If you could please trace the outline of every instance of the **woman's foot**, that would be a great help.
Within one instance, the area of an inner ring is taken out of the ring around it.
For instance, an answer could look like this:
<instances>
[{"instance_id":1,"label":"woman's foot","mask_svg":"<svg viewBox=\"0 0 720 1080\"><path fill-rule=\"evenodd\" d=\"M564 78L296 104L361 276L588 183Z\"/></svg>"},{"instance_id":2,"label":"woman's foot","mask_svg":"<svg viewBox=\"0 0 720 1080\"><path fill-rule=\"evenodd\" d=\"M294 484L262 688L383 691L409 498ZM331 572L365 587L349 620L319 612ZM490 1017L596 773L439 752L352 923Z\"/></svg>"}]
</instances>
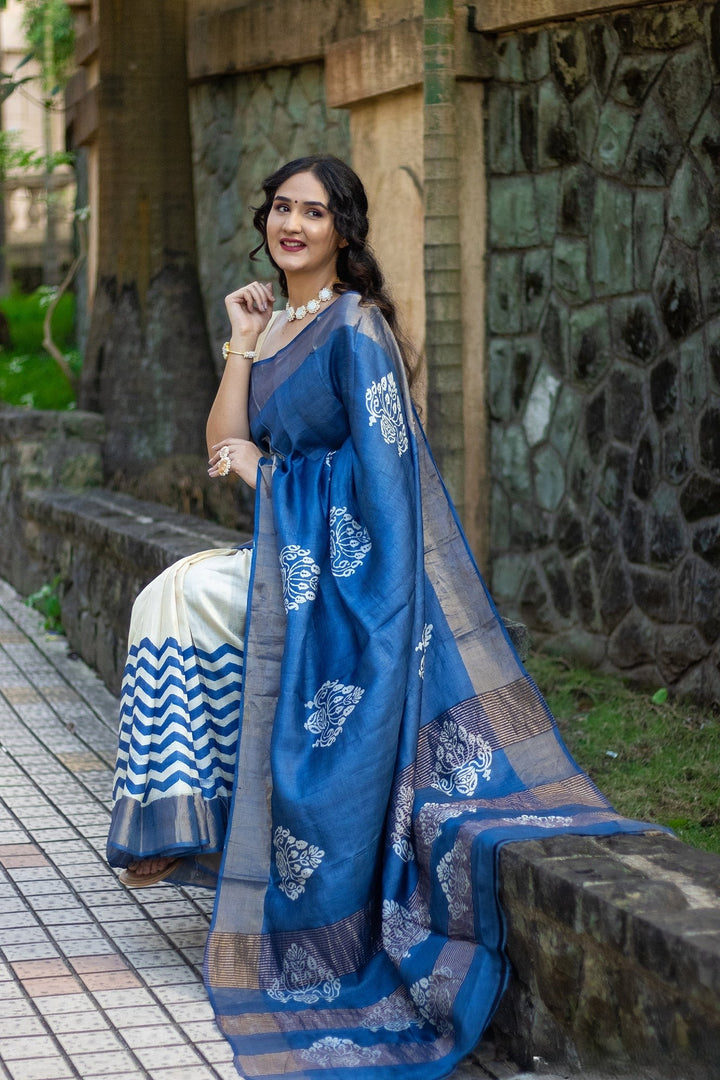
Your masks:
<instances>
[{"instance_id":1,"label":"woman's foot","mask_svg":"<svg viewBox=\"0 0 720 1080\"><path fill-rule=\"evenodd\" d=\"M128 887L135 888L145 887L160 882L169 876L178 864L178 858L159 856L146 859L139 860L129 865L120 875L120 881Z\"/></svg>"}]
</instances>

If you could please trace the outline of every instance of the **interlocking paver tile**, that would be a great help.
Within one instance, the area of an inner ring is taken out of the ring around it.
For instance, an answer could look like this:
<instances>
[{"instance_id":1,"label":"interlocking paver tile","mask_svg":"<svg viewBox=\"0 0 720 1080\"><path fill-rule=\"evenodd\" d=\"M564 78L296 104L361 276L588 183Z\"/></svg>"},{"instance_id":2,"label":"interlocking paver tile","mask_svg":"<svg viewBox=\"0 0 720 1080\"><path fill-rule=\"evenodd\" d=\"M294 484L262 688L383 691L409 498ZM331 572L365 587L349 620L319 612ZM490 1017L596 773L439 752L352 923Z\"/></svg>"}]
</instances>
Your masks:
<instances>
[{"instance_id":1,"label":"interlocking paver tile","mask_svg":"<svg viewBox=\"0 0 720 1080\"><path fill-rule=\"evenodd\" d=\"M105 1013L112 1024L120 1031L124 1031L129 1028L163 1023L168 1017L164 1009L158 1006L144 1006L141 1010L133 1007L113 1007L105 1004Z\"/></svg>"},{"instance_id":2,"label":"interlocking paver tile","mask_svg":"<svg viewBox=\"0 0 720 1080\"><path fill-rule=\"evenodd\" d=\"M67 1061L59 1056L55 1057L29 1059L8 1063L8 1071L13 1080L65 1080L73 1075L71 1067Z\"/></svg>"},{"instance_id":3,"label":"interlocking paver tile","mask_svg":"<svg viewBox=\"0 0 720 1080\"><path fill-rule=\"evenodd\" d=\"M2 1009L2 1014L4 1019L21 1018L27 1018L35 1015L32 1005L28 997L9 998L2 998L0 1005Z\"/></svg>"},{"instance_id":4,"label":"interlocking paver tile","mask_svg":"<svg viewBox=\"0 0 720 1080\"><path fill-rule=\"evenodd\" d=\"M205 1067L199 1067L194 1065L189 1067L183 1066L171 1068L152 1068L149 1073L153 1080L214 1080L215 1075L212 1069ZM232 1080L239 1080L236 1071Z\"/></svg>"},{"instance_id":5,"label":"interlocking paver tile","mask_svg":"<svg viewBox=\"0 0 720 1080\"><path fill-rule=\"evenodd\" d=\"M22 1059L26 1059L30 1056L35 1057L48 1057L57 1056L57 1046L54 1039L45 1033L40 1036L36 1036L29 1040L25 1037L0 1038L0 1060L7 1062Z\"/></svg>"},{"instance_id":6,"label":"interlocking paver tile","mask_svg":"<svg viewBox=\"0 0 720 1080\"><path fill-rule=\"evenodd\" d=\"M200 980L196 978L195 982L178 987L172 987L160 988L155 992L157 998L165 1004L176 1003L202 1002L207 1000L207 995L204 986Z\"/></svg>"},{"instance_id":7,"label":"interlocking paver tile","mask_svg":"<svg viewBox=\"0 0 720 1080\"><path fill-rule=\"evenodd\" d=\"M40 1018L34 1015L23 1017L8 1017L4 1015L0 1019L0 1037L16 1037L23 1036L42 1035L46 1034L46 1030Z\"/></svg>"},{"instance_id":8,"label":"interlocking paver tile","mask_svg":"<svg viewBox=\"0 0 720 1080\"><path fill-rule=\"evenodd\" d=\"M147 985L153 988L174 985L184 985L195 979L194 973L188 970L187 965L157 968L153 966L138 968L139 973Z\"/></svg>"},{"instance_id":9,"label":"interlocking paver tile","mask_svg":"<svg viewBox=\"0 0 720 1080\"><path fill-rule=\"evenodd\" d=\"M145 1068L151 1069L168 1068L183 1066L198 1066L202 1064L201 1059L194 1049L188 1045L177 1046L139 1047L133 1051Z\"/></svg>"},{"instance_id":10,"label":"interlocking paver tile","mask_svg":"<svg viewBox=\"0 0 720 1080\"><path fill-rule=\"evenodd\" d=\"M47 1024L60 1038L60 1034L71 1033L107 1031L109 1027L109 1023L98 1009L91 1011L82 1010L74 1013L50 1014L44 1018Z\"/></svg>"},{"instance_id":11,"label":"interlocking paver tile","mask_svg":"<svg viewBox=\"0 0 720 1080\"><path fill-rule=\"evenodd\" d=\"M206 1042L198 1041L196 1045L198 1050L208 1061L214 1065L221 1063L231 1063L233 1056L231 1047L227 1041L218 1042L215 1036L215 1041ZM484 1080L478 1076L477 1080ZM187 1030L188 1025L185 1025L185 1030Z\"/></svg>"},{"instance_id":12,"label":"interlocking paver tile","mask_svg":"<svg viewBox=\"0 0 720 1080\"><path fill-rule=\"evenodd\" d=\"M31 979L23 980L23 987L31 998L35 999L57 995L73 995L83 993L82 988L79 982L71 976L62 977Z\"/></svg>"},{"instance_id":13,"label":"interlocking paver tile","mask_svg":"<svg viewBox=\"0 0 720 1080\"><path fill-rule=\"evenodd\" d=\"M41 926L34 926L9 930L4 929L0 930L0 948L5 949L6 946L39 943L43 942L47 940L47 935Z\"/></svg>"},{"instance_id":14,"label":"interlocking paver tile","mask_svg":"<svg viewBox=\"0 0 720 1080\"><path fill-rule=\"evenodd\" d=\"M70 958L80 955L87 954L101 955L115 951L112 943L105 940L89 941L83 938L79 938L75 940L64 941L60 946L64 955Z\"/></svg>"},{"instance_id":15,"label":"interlocking paver tile","mask_svg":"<svg viewBox=\"0 0 720 1080\"><path fill-rule=\"evenodd\" d=\"M92 973L81 977L84 983L91 991L100 991L114 989L122 989L142 986L141 980L129 970L124 972L104 972Z\"/></svg>"},{"instance_id":16,"label":"interlocking paver tile","mask_svg":"<svg viewBox=\"0 0 720 1080\"><path fill-rule=\"evenodd\" d=\"M52 930L53 926L72 923L74 924L85 923L92 924L92 917L90 913L83 908L79 908L76 904L65 908L51 908L43 911L43 921L44 925Z\"/></svg>"},{"instance_id":17,"label":"interlocking paver tile","mask_svg":"<svg viewBox=\"0 0 720 1080\"><path fill-rule=\"evenodd\" d=\"M61 958L53 959L18 962L11 965L13 971L18 979L23 980L34 978L47 978L69 974L70 970Z\"/></svg>"},{"instance_id":18,"label":"interlocking paver tile","mask_svg":"<svg viewBox=\"0 0 720 1080\"><path fill-rule=\"evenodd\" d=\"M88 993L83 993L76 995L55 995L38 999L35 1004L39 1012L46 1016L55 1013L62 1013L83 1012L94 1007L93 1001Z\"/></svg>"},{"instance_id":19,"label":"interlocking paver tile","mask_svg":"<svg viewBox=\"0 0 720 1080\"><path fill-rule=\"evenodd\" d=\"M12 912L0 908L0 921L5 928L21 927L37 925L37 921L34 915L26 909Z\"/></svg>"},{"instance_id":20,"label":"interlocking paver tile","mask_svg":"<svg viewBox=\"0 0 720 1080\"><path fill-rule=\"evenodd\" d=\"M155 1047L185 1045L185 1040L175 1025L169 1023L165 1025L153 1025L126 1029L123 1033L123 1037L129 1046L133 1049L141 1047Z\"/></svg>"}]
</instances>

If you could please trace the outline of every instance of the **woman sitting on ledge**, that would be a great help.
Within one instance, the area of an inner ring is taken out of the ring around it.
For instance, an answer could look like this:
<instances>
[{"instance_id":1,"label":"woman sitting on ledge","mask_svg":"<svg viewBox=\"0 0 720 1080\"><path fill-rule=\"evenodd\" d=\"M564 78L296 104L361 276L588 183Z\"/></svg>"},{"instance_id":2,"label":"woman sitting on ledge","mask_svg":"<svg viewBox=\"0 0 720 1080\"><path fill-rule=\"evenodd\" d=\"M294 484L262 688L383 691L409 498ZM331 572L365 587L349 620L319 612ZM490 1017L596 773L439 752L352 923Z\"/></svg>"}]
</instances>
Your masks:
<instances>
[{"instance_id":1,"label":"woman sitting on ledge","mask_svg":"<svg viewBox=\"0 0 720 1080\"><path fill-rule=\"evenodd\" d=\"M221 1028L233 1045L239 1072L256 1077L442 1077L476 1045L505 986L504 927L497 901L497 850L502 843L565 831L597 834L645 828L620 818L567 753L539 691L524 670L483 585L409 399L406 347L377 264L367 245L367 200L359 178L337 158L313 157L290 162L267 180L255 222L289 303L272 323L273 287L254 281L226 298L231 329L223 378L208 423L211 476L233 472L258 489L253 548L195 555L170 568L142 592L133 611L108 859L131 887L161 880L218 886L206 953L205 980Z\"/></svg>"}]
</instances>

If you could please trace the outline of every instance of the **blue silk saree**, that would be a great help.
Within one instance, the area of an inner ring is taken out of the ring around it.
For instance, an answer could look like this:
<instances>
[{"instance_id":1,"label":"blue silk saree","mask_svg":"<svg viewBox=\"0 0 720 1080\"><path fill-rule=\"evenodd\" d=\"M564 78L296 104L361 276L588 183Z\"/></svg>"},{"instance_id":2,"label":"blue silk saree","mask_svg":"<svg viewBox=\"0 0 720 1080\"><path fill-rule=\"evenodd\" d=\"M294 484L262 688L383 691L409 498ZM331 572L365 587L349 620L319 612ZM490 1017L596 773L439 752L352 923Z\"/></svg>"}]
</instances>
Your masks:
<instances>
[{"instance_id":1,"label":"blue silk saree","mask_svg":"<svg viewBox=\"0 0 720 1080\"><path fill-rule=\"evenodd\" d=\"M497 900L497 852L503 843L561 832L596 834L648 828L620 817L568 754L539 691L523 668L485 589L412 409L397 346L380 312L349 292L325 310L282 351L253 365L250 412L252 436L266 454L259 466L253 560L244 646L244 682L235 783L205 964L205 980L220 1027L232 1044L242 1076L304 1080L382 1080L445 1077L481 1038L507 980L503 919Z\"/></svg>"}]
</instances>

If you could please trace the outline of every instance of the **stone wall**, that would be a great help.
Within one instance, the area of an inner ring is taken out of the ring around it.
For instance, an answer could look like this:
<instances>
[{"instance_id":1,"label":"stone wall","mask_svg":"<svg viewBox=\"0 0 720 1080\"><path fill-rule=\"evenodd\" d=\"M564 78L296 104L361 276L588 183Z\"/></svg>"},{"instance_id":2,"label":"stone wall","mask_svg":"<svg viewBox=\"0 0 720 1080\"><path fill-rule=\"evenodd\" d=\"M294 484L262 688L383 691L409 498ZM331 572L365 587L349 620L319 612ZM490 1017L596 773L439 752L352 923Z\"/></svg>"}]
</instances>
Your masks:
<instances>
[{"instance_id":1,"label":"stone wall","mask_svg":"<svg viewBox=\"0 0 720 1080\"><path fill-rule=\"evenodd\" d=\"M252 224L252 208L262 201L261 181L287 160L312 153L329 152L348 159L350 155L349 117L346 110L326 108L323 63L309 62L206 80L191 87L190 96L200 273L210 334L220 372L222 365L220 349L229 329L223 299L228 292L253 279L274 280L275 275L265 258L250 262L249 253L260 239Z\"/></svg>"},{"instance_id":2,"label":"stone wall","mask_svg":"<svg viewBox=\"0 0 720 1080\"><path fill-rule=\"evenodd\" d=\"M552 637L560 648L656 685L670 685L712 700L720 698L720 140L720 4L680 2L631 9L501 36L495 40L495 74L487 90L489 407L492 421L492 588L501 608L525 619L540 639Z\"/></svg>"},{"instance_id":3,"label":"stone wall","mask_svg":"<svg viewBox=\"0 0 720 1080\"><path fill-rule=\"evenodd\" d=\"M540 1058L566 1075L579 1076L588 1068L594 1076L631 1078L635 1080L716 1080L720 1059L720 857L688 847L668 835L646 834L596 838L573 836L506 845L500 855L501 901L508 917L507 949L514 968L509 986L493 1022L493 1033L514 1060L529 1068Z\"/></svg>"},{"instance_id":4,"label":"stone wall","mask_svg":"<svg viewBox=\"0 0 720 1080\"><path fill-rule=\"evenodd\" d=\"M58 577L63 628L71 648L97 671L111 690L118 693L126 656L128 627L133 600L142 587L172 562L195 551L234 546L249 539L247 535L175 510L98 487L102 478L101 449L104 432L102 418L94 414L27 411L7 407L0 411L0 574L25 596Z\"/></svg>"}]
</instances>

